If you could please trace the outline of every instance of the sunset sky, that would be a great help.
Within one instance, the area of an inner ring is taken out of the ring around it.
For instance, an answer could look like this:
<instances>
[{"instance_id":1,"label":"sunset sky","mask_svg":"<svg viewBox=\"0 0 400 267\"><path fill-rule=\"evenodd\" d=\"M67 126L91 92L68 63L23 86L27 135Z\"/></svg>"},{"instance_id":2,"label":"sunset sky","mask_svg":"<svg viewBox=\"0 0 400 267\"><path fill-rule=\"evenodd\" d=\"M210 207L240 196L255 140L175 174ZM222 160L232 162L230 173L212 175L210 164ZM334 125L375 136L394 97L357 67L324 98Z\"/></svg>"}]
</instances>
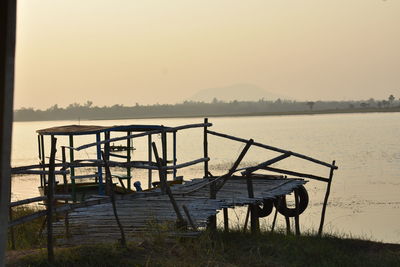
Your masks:
<instances>
[{"instance_id":1,"label":"sunset sky","mask_svg":"<svg viewBox=\"0 0 400 267\"><path fill-rule=\"evenodd\" d=\"M63 107L74 102L83 103L90 99L98 106L120 104L126 105L181 102L203 89L228 86L239 83L253 84L273 93L286 95L299 100L340 100L376 98L385 100L391 93L400 98L400 1L394 0L235 0L18 0L18 7L15 108L25 107L46 108L56 103Z\"/></svg>"}]
</instances>

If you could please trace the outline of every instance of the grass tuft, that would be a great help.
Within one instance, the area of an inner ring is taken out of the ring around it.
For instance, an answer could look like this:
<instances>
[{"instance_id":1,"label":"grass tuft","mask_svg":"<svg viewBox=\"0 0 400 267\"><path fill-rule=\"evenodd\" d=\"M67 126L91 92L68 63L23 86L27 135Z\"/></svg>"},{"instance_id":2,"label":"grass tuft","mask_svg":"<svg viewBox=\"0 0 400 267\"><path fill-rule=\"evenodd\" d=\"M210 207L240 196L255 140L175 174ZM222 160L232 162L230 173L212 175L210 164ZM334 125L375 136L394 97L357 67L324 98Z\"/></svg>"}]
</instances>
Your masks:
<instances>
[{"instance_id":1,"label":"grass tuft","mask_svg":"<svg viewBox=\"0 0 400 267\"><path fill-rule=\"evenodd\" d=\"M45 217L41 217L30 222L15 226L11 229L8 230L8 249L22 249L36 248L43 247L46 243L46 235L41 232L43 232ZM31 214L39 210L39 208L34 206L20 206L12 208L12 218L15 219ZM14 236L14 248L13 247L11 235L12 235L12 231Z\"/></svg>"}]
</instances>

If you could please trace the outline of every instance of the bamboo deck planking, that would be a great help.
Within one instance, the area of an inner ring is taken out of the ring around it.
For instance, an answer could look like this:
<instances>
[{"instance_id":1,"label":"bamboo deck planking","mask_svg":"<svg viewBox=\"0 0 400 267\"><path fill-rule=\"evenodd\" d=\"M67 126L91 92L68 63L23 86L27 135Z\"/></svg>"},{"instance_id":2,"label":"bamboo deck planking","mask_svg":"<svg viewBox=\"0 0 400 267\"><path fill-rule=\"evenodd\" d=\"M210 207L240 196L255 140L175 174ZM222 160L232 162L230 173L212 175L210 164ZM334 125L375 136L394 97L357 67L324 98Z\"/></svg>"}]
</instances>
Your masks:
<instances>
[{"instance_id":1,"label":"bamboo deck planking","mask_svg":"<svg viewBox=\"0 0 400 267\"><path fill-rule=\"evenodd\" d=\"M184 194L209 182L209 179L194 179L179 185L171 187L172 192L182 214L184 214L183 206L186 206L196 227L205 227L209 217L215 215L224 208L232 208L261 202L264 199L272 199L282 195L290 194L293 190L307 182L301 179L282 179L262 177L253 179L254 191L254 198L249 198L247 193L246 180L241 177L234 176L225 183L223 187L217 194L216 199L210 199L210 186L205 186L189 194ZM159 224L176 222L177 218L172 205L167 195L162 195L158 188L150 192L144 192L125 197L116 201L118 214L128 240L133 239L139 233L144 233L154 231L160 231L155 225ZM99 240L118 240L121 236L113 214L111 202L97 205L79 208L69 213L69 239L61 238L60 243L84 243L99 242ZM65 231L63 221L53 223L55 235L62 236Z\"/></svg>"}]
</instances>

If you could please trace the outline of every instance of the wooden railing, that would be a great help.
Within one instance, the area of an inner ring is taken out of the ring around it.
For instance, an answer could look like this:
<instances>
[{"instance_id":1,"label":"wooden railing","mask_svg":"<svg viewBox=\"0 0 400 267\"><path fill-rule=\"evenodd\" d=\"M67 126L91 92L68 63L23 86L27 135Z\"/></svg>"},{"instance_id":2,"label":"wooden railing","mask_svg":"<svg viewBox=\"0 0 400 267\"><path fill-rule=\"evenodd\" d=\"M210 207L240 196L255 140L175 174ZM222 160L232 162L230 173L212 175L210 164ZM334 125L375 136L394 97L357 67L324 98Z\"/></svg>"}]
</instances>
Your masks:
<instances>
[{"instance_id":1,"label":"wooden railing","mask_svg":"<svg viewBox=\"0 0 400 267\"><path fill-rule=\"evenodd\" d=\"M331 164L305 155L264 144L252 141L251 142L250 146L254 146L281 153L283 154L255 166L247 167L242 169L232 168L228 173L217 178L212 181L210 189L213 198L214 196L223 185L232 175L236 171L243 170L242 175L248 178L247 183L249 197L253 197L253 187L251 179L251 174L256 171L261 170L266 170L277 173L291 175L302 178L307 178L319 181L326 182L327 186L325 194L318 233L321 237L322 234L326 210L334 171L338 169L338 165L337 167L334 160ZM330 168L329 177L323 177L316 175L271 167L271 165L292 156L306 160L316 164ZM221 133L209 130L205 127L205 136L209 134L220 137L239 142L246 143L246 147L249 145L250 141L245 139ZM216 187L217 182L222 179L224 182L218 187ZM237 161L239 163L244 155L240 155ZM297 204L297 192L295 192L296 206ZM206 149L206 140L205 142L205 151L209 151ZM257 230L257 225L253 225L252 228L255 227ZM242 152L246 153L248 148ZM297 217L295 221L299 221ZM298 225L296 223L296 231ZM206 136L204 139L208 140Z\"/></svg>"}]
</instances>

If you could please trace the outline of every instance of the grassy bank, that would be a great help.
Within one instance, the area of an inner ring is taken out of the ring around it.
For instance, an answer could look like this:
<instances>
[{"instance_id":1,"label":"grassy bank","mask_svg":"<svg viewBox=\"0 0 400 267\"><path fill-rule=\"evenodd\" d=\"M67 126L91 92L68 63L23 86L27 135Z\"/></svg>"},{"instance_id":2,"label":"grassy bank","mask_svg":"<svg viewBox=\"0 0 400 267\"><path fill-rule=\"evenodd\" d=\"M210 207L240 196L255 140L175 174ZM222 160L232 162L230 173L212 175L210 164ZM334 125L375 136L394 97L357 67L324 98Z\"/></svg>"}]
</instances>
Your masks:
<instances>
[{"instance_id":1,"label":"grassy bank","mask_svg":"<svg viewBox=\"0 0 400 267\"><path fill-rule=\"evenodd\" d=\"M256 235L236 231L228 233L218 232L212 236L206 232L197 238L173 239L162 236L153 236L140 243L130 243L127 250L115 244L104 244L80 246L68 248L60 248L56 250L56 266L400 266L400 245L387 244L353 239L343 239L335 237L328 237L320 238L313 236L304 236L298 237L291 235L264 233ZM46 250L41 250L28 256L21 257L16 260L9 262L8 266L49 266L46 257Z\"/></svg>"},{"instance_id":2,"label":"grassy bank","mask_svg":"<svg viewBox=\"0 0 400 267\"><path fill-rule=\"evenodd\" d=\"M46 239L45 232L43 235L45 217L41 217L30 222L19 225L14 227L8 231L8 249L29 249L43 247L46 243ZM12 218L15 219L31 214L39 210L34 206L20 206L12 208Z\"/></svg>"},{"instance_id":3,"label":"grassy bank","mask_svg":"<svg viewBox=\"0 0 400 267\"><path fill-rule=\"evenodd\" d=\"M55 266L400 266L400 244L387 244L358 239L330 236L320 238L310 234L301 236L287 235L280 233L272 233L265 231L256 235L235 230L227 233L219 232L212 234L205 232L196 238L172 238L162 234L144 235L139 243L129 243L127 248L122 248L115 243L79 246L64 248L56 248L55 253ZM7 266L50 266L47 260L47 252L45 248L45 235L40 234L44 218L13 228L16 248L12 251L10 241L7 256ZM31 213L37 209L30 207L14 209L13 216L18 217ZM11 236L9 231L9 241Z\"/></svg>"}]
</instances>

